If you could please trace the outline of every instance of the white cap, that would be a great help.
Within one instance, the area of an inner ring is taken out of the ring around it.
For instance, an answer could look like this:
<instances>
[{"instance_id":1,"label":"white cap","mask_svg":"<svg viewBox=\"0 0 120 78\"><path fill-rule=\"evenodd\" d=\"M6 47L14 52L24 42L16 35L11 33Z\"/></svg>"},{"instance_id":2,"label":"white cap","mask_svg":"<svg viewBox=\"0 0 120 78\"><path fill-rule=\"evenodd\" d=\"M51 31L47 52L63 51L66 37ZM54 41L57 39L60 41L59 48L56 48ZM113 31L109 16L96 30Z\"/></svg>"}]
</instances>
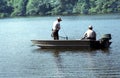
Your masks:
<instances>
[{"instance_id":1,"label":"white cap","mask_svg":"<svg viewBox=\"0 0 120 78\"><path fill-rule=\"evenodd\" d=\"M60 17L57 17L57 20L63 21L62 20Z\"/></svg>"},{"instance_id":2,"label":"white cap","mask_svg":"<svg viewBox=\"0 0 120 78\"><path fill-rule=\"evenodd\" d=\"M93 28L92 25L89 25L88 29L89 27L89 29Z\"/></svg>"}]
</instances>

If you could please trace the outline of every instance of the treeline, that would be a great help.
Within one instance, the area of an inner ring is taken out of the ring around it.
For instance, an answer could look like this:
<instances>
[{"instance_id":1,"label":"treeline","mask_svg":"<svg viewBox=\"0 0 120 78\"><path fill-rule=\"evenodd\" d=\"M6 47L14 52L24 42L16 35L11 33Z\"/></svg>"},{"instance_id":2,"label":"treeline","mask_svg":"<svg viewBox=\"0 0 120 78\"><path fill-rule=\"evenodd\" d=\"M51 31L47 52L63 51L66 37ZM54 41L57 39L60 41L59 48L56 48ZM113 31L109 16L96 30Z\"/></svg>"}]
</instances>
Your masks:
<instances>
[{"instance_id":1,"label":"treeline","mask_svg":"<svg viewBox=\"0 0 120 78\"><path fill-rule=\"evenodd\" d=\"M0 17L6 17L23 16L31 16L38 15L42 16L47 15L72 15L77 14L75 15L90 14L98 14L115 13L120 13L120 0L0 0Z\"/></svg>"}]
</instances>

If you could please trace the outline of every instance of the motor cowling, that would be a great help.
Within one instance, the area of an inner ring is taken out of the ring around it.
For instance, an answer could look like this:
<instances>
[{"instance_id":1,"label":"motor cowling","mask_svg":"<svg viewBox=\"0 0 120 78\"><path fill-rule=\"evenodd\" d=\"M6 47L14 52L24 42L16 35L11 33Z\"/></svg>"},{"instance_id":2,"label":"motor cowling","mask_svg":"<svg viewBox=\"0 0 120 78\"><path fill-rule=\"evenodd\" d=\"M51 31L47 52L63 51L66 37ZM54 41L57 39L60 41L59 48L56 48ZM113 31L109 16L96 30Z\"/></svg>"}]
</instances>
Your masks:
<instances>
[{"instance_id":1,"label":"motor cowling","mask_svg":"<svg viewBox=\"0 0 120 78\"><path fill-rule=\"evenodd\" d=\"M101 39L106 40L111 40L112 38L111 39L111 34L104 34Z\"/></svg>"},{"instance_id":2,"label":"motor cowling","mask_svg":"<svg viewBox=\"0 0 120 78\"><path fill-rule=\"evenodd\" d=\"M102 36L100 40L100 43L102 47L107 47L105 48L109 47L110 43L110 42L108 41L112 39L111 34L106 34L102 35Z\"/></svg>"}]
</instances>

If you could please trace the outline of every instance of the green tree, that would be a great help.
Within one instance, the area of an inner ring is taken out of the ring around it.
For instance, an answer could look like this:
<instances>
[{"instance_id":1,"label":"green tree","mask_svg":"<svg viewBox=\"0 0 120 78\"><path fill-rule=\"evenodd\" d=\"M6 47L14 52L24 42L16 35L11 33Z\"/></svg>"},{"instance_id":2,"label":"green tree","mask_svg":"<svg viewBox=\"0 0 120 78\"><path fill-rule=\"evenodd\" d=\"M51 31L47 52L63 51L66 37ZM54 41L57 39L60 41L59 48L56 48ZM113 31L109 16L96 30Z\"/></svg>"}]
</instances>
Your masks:
<instances>
[{"instance_id":1,"label":"green tree","mask_svg":"<svg viewBox=\"0 0 120 78\"><path fill-rule=\"evenodd\" d=\"M0 17L6 17L10 16L11 12L12 14L13 8L14 7L9 6L7 2L7 0L0 0Z\"/></svg>"},{"instance_id":2,"label":"green tree","mask_svg":"<svg viewBox=\"0 0 120 78\"><path fill-rule=\"evenodd\" d=\"M24 3L24 0L11 0L11 3L14 8L14 10L11 16L23 16L24 14L23 13L23 9L24 5L23 7Z\"/></svg>"},{"instance_id":3,"label":"green tree","mask_svg":"<svg viewBox=\"0 0 120 78\"><path fill-rule=\"evenodd\" d=\"M5 17L14 16L23 16L28 15L26 16L37 15L41 15L39 16L46 15L66 15L81 14L79 15L84 14L97 14L114 13L120 13L120 0L0 0L0 17L4 17L7 16Z\"/></svg>"}]
</instances>

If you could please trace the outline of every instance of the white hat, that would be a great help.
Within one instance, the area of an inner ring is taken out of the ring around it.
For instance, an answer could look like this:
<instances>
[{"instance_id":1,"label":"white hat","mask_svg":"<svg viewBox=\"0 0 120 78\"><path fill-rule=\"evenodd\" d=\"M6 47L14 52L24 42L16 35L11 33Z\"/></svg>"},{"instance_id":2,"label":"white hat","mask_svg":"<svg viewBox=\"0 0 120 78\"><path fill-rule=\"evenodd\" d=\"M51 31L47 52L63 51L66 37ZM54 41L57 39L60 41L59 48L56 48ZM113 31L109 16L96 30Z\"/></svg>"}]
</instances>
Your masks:
<instances>
[{"instance_id":1,"label":"white hat","mask_svg":"<svg viewBox=\"0 0 120 78\"><path fill-rule=\"evenodd\" d=\"M61 21L63 20L59 17L56 19Z\"/></svg>"},{"instance_id":2,"label":"white hat","mask_svg":"<svg viewBox=\"0 0 120 78\"><path fill-rule=\"evenodd\" d=\"M89 29L93 28L92 25L89 25L88 29L89 27Z\"/></svg>"}]
</instances>

